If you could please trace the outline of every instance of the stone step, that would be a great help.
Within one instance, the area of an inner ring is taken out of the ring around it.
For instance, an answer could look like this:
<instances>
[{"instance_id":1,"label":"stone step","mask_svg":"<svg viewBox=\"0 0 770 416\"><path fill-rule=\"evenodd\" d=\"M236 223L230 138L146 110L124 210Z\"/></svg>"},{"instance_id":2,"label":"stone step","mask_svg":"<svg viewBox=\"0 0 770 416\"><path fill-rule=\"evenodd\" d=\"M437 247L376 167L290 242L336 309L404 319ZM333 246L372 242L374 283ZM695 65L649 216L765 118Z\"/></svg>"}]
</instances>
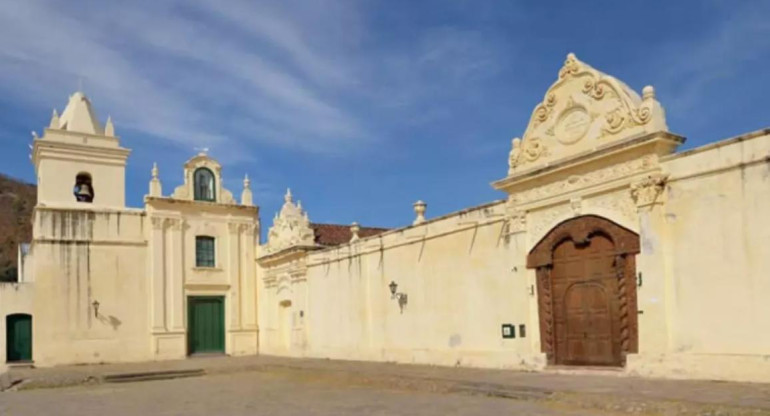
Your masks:
<instances>
[{"instance_id":1,"label":"stone step","mask_svg":"<svg viewBox=\"0 0 770 416\"><path fill-rule=\"evenodd\" d=\"M108 374L103 377L104 382L116 383L129 382L172 379L188 377L193 377L205 375L205 370L201 369L190 369L186 370L176 370L160 371L144 372L128 373Z\"/></svg>"}]
</instances>

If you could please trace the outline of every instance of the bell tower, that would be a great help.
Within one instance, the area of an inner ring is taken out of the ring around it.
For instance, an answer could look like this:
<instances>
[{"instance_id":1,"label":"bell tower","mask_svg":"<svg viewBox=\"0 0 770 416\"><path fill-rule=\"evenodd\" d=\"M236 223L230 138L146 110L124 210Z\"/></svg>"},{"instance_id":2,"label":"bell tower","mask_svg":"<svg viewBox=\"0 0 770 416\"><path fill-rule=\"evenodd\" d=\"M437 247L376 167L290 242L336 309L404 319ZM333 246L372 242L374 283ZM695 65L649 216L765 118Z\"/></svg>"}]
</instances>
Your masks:
<instances>
[{"instance_id":1,"label":"bell tower","mask_svg":"<svg viewBox=\"0 0 770 416\"><path fill-rule=\"evenodd\" d=\"M54 108L51 120L42 137L35 136L32 148L31 158L35 168L37 179L37 200L39 205L48 206L87 206L125 208L125 166L130 150L120 146L119 139L115 134L113 122L109 117L103 127L99 122L92 108L90 100L79 90L70 96L68 104L60 116Z\"/></svg>"}]
</instances>

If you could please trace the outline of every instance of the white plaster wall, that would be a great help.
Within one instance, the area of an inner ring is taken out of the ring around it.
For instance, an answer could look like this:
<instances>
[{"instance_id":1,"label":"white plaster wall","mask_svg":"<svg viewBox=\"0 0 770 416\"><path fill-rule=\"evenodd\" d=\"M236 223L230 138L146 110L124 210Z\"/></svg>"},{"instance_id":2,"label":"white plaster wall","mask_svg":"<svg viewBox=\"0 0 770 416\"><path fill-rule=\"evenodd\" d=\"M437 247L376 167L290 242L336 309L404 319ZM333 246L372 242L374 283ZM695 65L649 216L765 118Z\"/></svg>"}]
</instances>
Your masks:
<instances>
[{"instance_id":1,"label":"white plaster wall","mask_svg":"<svg viewBox=\"0 0 770 416\"><path fill-rule=\"evenodd\" d=\"M766 298L770 291L770 245L770 226L767 214L770 210L770 138L765 131L721 142L670 157L663 161L663 170L669 174L665 205L645 216L642 245L663 267L644 277L659 292L652 296L665 307L652 317L647 309L642 320L656 320L656 326L665 331L647 335L665 341L663 348L648 348L629 362L629 371L642 375L687 378L701 378L767 382L770 377L770 306ZM648 282L639 293L649 293ZM657 214L661 219L655 224Z\"/></svg>"},{"instance_id":2,"label":"white plaster wall","mask_svg":"<svg viewBox=\"0 0 770 416\"><path fill-rule=\"evenodd\" d=\"M33 304L34 283L16 283L4 282L0 284L0 311L2 311L0 318L0 362L5 363L7 355L6 322L6 316L13 314L21 313L33 315ZM33 316L33 329L36 323ZM0 365L0 374L3 369Z\"/></svg>"},{"instance_id":3,"label":"white plaster wall","mask_svg":"<svg viewBox=\"0 0 770 416\"><path fill-rule=\"evenodd\" d=\"M671 233L672 273L675 289L675 313L672 317L673 333L673 349L677 352L716 354L770 354L770 304L767 300L770 288L770 216L770 135L748 141L738 141L672 160L665 166L672 176L669 185L665 216Z\"/></svg>"},{"instance_id":4,"label":"white plaster wall","mask_svg":"<svg viewBox=\"0 0 770 416\"><path fill-rule=\"evenodd\" d=\"M235 206L157 198L148 200L148 214L153 225L149 231L149 248L152 258L148 271L152 287L150 299L151 307L151 327L153 335L152 349L155 359L178 359L187 356L187 301L190 296L222 296L225 300L225 353L232 355L257 354L256 272L254 258L258 232L257 209L253 207ZM215 267L196 267L195 241L197 236L207 236L215 238Z\"/></svg>"},{"instance_id":5,"label":"white plaster wall","mask_svg":"<svg viewBox=\"0 0 770 416\"><path fill-rule=\"evenodd\" d=\"M304 311L304 334L295 335L292 351L284 351L271 342L269 332L265 332L261 352L343 359L359 359L440 364L528 368L542 365L536 319L532 313L536 298L529 290L534 281L523 264L525 242L522 235L507 236L504 230L503 203L495 204L460 213L337 248L309 254L307 258L307 280L295 283L291 288L294 312ZM502 339L500 326L504 323L516 324L517 335L520 323L526 325L526 338ZM397 300L392 299L388 286L391 281L398 283L398 291L407 294L409 300L401 313ZM269 328L274 317L268 304L262 331ZM277 304L281 300L264 294L259 300Z\"/></svg>"},{"instance_id":6,"label":"white plaster wall","mask_svg":"<svg viewBox=\"0 0 770 416\"><path fill-rule=\"evenodd\" d=\"M83 205L75 200L73 191L77 174L84 172L91 174L94 193L93 205L105 207L121 208L125 206L125 161L94 158L81 156L82 160L63 160L55 158L56 154L41 159L37 168L38 203L42 205Z\"/></svg>"},{"instance_id":7,"label":"white plaster wall","mask_svg":"<svg viewBox=\"0 0 770 416\"><path fill-rule=\"evenodd\" d=\"M132 211L64 210L37 207L35 211L34 239L32 245L33 271L35 275L33 319L33 358L38 366L63 364L145 360L150 358L148 330L147 277L145 273L146 246L143 237L144 214ZM98 316L92 305L93 300L99 302Z\"/></svg>"}]
</instances>

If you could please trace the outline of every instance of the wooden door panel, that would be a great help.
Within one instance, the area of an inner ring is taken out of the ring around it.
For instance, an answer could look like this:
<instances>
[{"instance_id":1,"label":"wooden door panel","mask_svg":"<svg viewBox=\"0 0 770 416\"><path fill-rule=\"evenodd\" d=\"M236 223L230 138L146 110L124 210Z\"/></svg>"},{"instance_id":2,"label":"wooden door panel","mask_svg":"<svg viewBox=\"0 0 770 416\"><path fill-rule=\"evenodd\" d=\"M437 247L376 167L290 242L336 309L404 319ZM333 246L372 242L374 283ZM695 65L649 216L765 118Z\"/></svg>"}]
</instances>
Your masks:
<instances>
[{"instance_id":1,"label":"wooden door panel","mask_svg":"<svg viewBox=\"0 0 770 416\"><path fill-rule=\"evenodd\" d=\"M19 361L32 361L32 316L25 314L15 314L13 315L8 315L6 319L6 347L7 349L6 360L10 362Z\"/></svg>"},{"instance_id":2,"label":"wooden door panel","mask_svg":"<svg viewBox=\"0 0 770 416\"><path fill-rule=\"evenodd\" d=\"M613 335L613 311L615 296L613 281L614 247L609 239L599 234L579 245L570 240L564 241L554 251L554 259L552 271L552 284L554 297L557 301L554 307L556 358L557 363L566 364L601 365L612 365L619 361L619 349Z\"/></svg>"},{"instance_id":3,"label":"wooden door panel","mask_svg":"<svg viewBox=\"0 0 770 416\"><path fill-rule=\"evenodd\" d=\"M188 348L190 354L199 353L224 352L224 302L222 297L191 297L188 301Z\"/></svg>"}]
</instances>

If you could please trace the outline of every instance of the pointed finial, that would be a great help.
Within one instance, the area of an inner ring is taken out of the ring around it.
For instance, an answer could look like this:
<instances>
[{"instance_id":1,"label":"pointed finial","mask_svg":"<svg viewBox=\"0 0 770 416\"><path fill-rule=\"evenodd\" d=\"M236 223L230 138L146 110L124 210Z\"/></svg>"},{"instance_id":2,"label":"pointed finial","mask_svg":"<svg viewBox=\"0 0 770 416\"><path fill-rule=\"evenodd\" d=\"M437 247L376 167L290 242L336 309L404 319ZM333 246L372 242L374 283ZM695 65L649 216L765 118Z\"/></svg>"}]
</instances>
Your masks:
<instances>
[{"instance_id":1,"label":"pointed finial","mask_svg":"<svg viewBox=\"0 0 770 416\"><path fill-rule=\"evenodd\" d=\"M154 197L162 197L162 185L158 177L159 175L159 170L155 161L151 170L152 177L149 186L149 196Z\"/></svg>"},{"instance_id":2,"label":"pointed finial","mask_svg":"<svg viewBox=\"0 0 770 416\"><path fill-rule=\"evenodd\" d=\"M290 189L291 188L287 188L287 191L284 198L286 203L288 203L292 202L292 195Z\"/></svg>"},{"instance_id":3,"label":"pointed finial","mask_svg":"<svg viewBox=\"0 0 770 416\"><path fill-rule=\"evenodd\" d=\"M60 125L60 119L58 113L56 109L53 109L52 116L52 117L50 121L49 128L54 129L58 129Z\"/></svg>"},{"instance_id":4,"label":"pointed finial","mask_svg":"<svg viewBox=\"0 0 770 416\"><path fill-rule=\"evenodd\" d=\"M252 193L250 189L250 180L247 173L245 174L243 184L244 187L241 196L241 205L253 206L253 198Z\"/></svg>"},{"instance_id":5,"label":"pointed finial","mask_svg":"<svg viewBox=\"0 0 770 416\"><path fill-rule=\"evenodd\" d=\"M298 200L297 202L297 206L298 210L302 211L300 210L302 210L302 206L301 201Z\"/></svg>"},{"instance_id":6,"label":"pointed finial","mask_svg":"<svg viewBox=\"0 0 770 416\"><path fill-rule=\"evenodd\" d=\"M110 115L108 118L105 125L105 135L110 137L114 137L115 133L114 126Z\"/></svg>"}]
</instances>

